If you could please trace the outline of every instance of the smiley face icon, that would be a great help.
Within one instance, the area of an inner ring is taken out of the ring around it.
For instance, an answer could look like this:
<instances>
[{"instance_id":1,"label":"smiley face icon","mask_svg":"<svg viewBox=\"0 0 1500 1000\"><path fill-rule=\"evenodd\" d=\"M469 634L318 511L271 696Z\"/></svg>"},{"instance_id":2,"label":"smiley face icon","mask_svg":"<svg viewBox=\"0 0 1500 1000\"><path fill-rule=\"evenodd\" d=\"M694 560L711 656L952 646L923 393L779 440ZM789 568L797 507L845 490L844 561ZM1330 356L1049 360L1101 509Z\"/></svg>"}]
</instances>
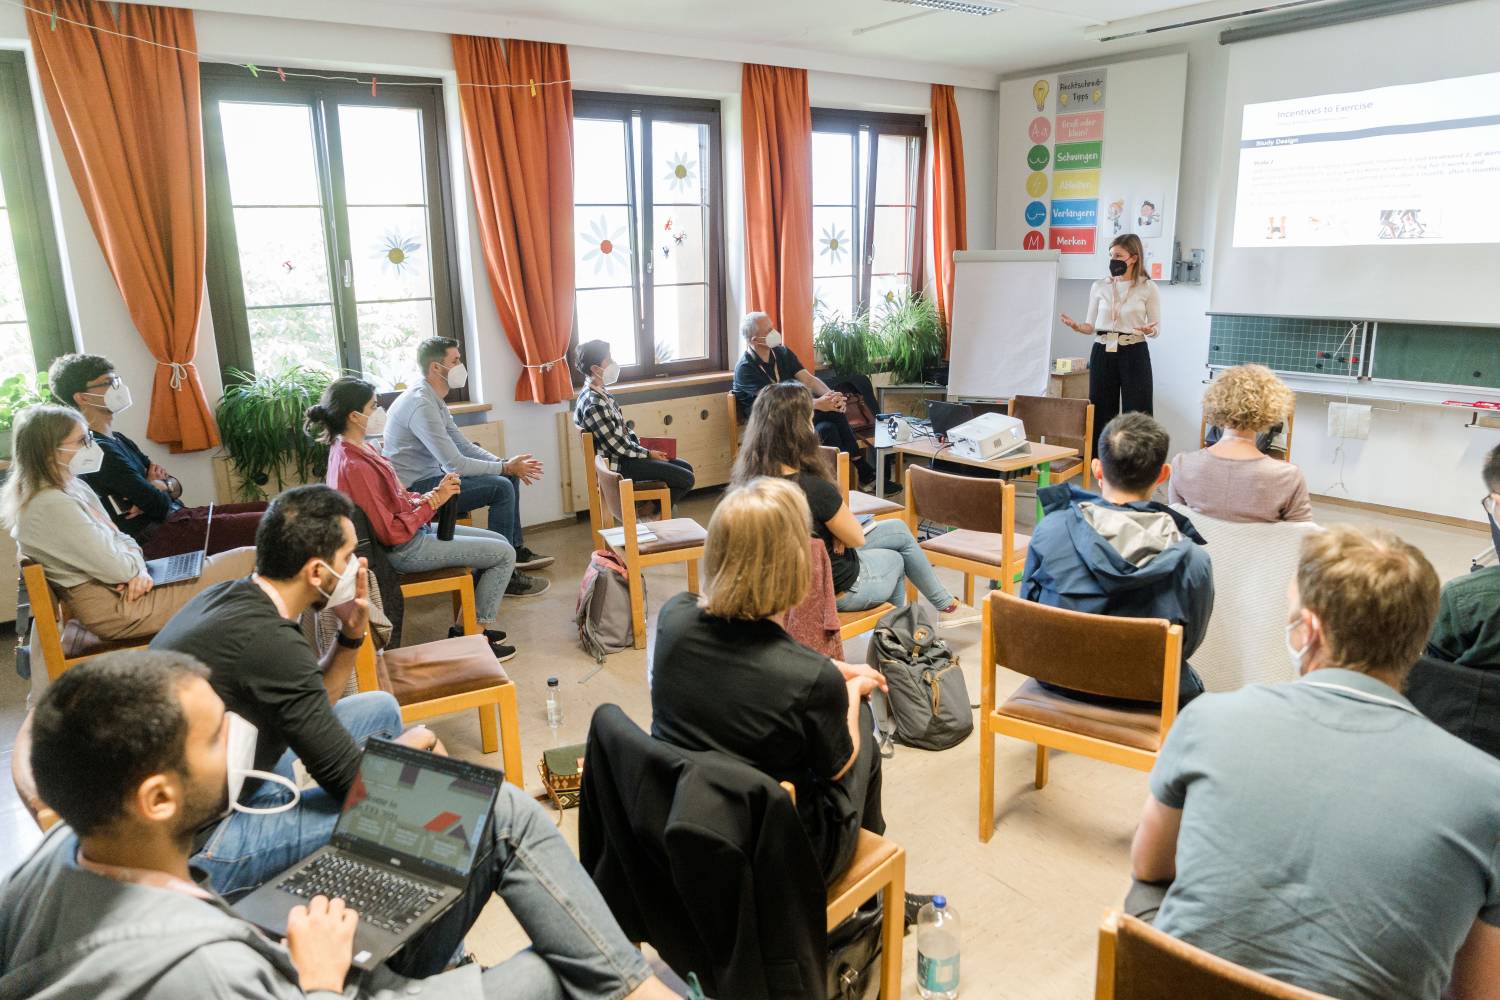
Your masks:
<instances>
[{"instance_id":1,"label":"smiley face icon","mask_svg":"<svg viewBox=\"0 0 1500 1000\"><path fill-rule=\"evenodd\" d=\"M1046 146L1038 144L1031 147L1027 155L1027 164L1033 171L1039 171L1045 168L1050 160L1050 152Z\"/></svg>"}]
</instances>

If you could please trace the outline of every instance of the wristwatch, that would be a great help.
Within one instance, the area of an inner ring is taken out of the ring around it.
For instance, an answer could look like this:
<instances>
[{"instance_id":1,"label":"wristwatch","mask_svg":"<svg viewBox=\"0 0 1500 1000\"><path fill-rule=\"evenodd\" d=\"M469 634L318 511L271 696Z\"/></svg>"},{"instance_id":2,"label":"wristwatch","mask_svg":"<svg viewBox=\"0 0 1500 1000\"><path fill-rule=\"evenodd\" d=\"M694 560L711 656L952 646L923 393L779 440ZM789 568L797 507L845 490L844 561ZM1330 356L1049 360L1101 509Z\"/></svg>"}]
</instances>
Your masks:
<instances>
[{"instance_id":1,"label":"wristwatch","mask_svg":"<svg viewBox=\"0 0 1500 1000\"><path fill-rule=\"evenodd\" d=\"M336 641L341 648L350 649L357 649L363 644L365 636L364 634L356 638L352 638L345 635L341 630L336 631Z\"/></svg>"}]
</instances>

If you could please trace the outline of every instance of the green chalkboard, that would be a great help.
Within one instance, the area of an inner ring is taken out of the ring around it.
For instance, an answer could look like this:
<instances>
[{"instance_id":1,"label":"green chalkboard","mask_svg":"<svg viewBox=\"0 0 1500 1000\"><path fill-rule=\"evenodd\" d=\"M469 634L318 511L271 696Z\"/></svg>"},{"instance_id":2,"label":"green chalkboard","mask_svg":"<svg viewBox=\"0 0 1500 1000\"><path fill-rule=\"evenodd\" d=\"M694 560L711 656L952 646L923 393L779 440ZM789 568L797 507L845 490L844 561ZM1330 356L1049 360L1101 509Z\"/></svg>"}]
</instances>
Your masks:
<instances>
[{"instance_id":1,"label":"green chalkboard","mask_svg":"<svg viewBox=\"0 0 1500 1000\"><path fill-rule=\"evenodd\" d=\"M1208 365L1226 367L1249 363L1263 364L1278 372L1323 375L1362 375L1366 327L1349 321L1221 314L1210 316L1210 339Z\"/></svg>"},{"instance_id":2,"label":"green chalkboard","mask_svg":"<svg viewBox=\"0 0 1500 1000\"><path fill-rule=\"evenodd\" d=\"M1382 379L1491 388L1500 387L1500 328L1492 328L1380 322L1375 333L1372 377Z\"/></svg>"}]
</instances>

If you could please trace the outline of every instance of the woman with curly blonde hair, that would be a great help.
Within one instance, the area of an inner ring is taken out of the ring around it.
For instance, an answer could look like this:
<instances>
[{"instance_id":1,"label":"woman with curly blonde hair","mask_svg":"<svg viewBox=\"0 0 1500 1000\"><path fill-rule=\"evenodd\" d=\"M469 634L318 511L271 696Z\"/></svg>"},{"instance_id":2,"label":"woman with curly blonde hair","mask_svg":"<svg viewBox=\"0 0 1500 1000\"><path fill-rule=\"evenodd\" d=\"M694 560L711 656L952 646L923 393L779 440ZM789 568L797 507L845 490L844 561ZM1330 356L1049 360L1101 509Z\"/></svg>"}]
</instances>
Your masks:
<instances>
[{"instance_id":1,"label":"woman with curly blonde hair","mask_svg":"<svg viewBox=\"0 0 1500 1000\"><path fill-rule=\"evenodd\" d=\"M1311 521L1312 513L1304 474L1293 464L1264 455L1257 446L1257 437L1283 421L1296 404L1293 392L1264 365L1243 365L1225 371L1212 381L1203 398L1206 423L1223 429L1223 436L1211 447L1179 455L1172 460L1172 476L1167 487L1169 503L1183 504L1206 516L1237 522Z\"/></svg>"}]
</instances>

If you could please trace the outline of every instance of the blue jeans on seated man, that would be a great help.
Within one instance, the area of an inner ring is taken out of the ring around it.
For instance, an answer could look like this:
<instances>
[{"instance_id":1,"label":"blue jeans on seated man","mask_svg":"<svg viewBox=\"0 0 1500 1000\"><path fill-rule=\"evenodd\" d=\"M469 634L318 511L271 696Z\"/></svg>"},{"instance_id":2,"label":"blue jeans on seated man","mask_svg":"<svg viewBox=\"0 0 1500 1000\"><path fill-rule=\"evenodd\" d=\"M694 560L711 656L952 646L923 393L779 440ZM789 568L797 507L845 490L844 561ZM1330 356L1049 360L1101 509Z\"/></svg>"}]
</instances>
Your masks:
<instances>
[{"instance_id":1,"label":"blue jeans on seated man","mask_svg":"<svg viewBox=\"0 0 1500 1000\"><path fill-rule=\"evenodd\" d=\"M940 611L949 607L955 598L942 586L926 556L904 522L897 520L887 520L876 524L866 535L865 545L856 550L860 565L859 575L854 585L836 599L839 611L866 610L887 602L898 607L905 605L905 583L907 578Z\"/></svg>"},{"instance_id":2,"label":"blue jeans on seated man","mask_svg":"<svg viewBox=\"0 0 1500 1000\"><path fill-rule=\"evenodd\" d=\"M493 531L461 525L455 526L454 538L445 542L437 537L435 525L429 524L418 531L408 542L387 550L387 559L398 573L417 573L450 567L463 567L481 570L475 590L476 616L481 626L487 627L496 623L501 602L515 567L516 551L506 539Z\"/></svg>"},{"instance_id":3,"label":"blue jeans on seated man","mask_svg":"<svg viewBox=\"0 0 1500 1000\"><path fill-rule=\"evenodd\" d=\"M503 536L518 551L524 544L519 503L520 483L518 477L498 475L461 476L461 489L458 495L458 511L464 514L488 506L487 530ZM440 484L442 477L436 476L416 481L408 488L419 493L429 492Z\"/></svg>"},{"instance_id":4,"label":"blue jeans on seated man","mask_svg":"<svg viewBox=\"0 0 1500 1000\"><path fill-rule=\"evenodd\" d=\"M343 803L321 788L304 788L296 808L276 814L249 814L236 811L220 821L201 850L191 858L191 864L206 871L213 890L230 900L245 894L328 843ZM344 696L333 707L334 715L360 747L371 737L396 738L404 729L396 698L385 692L377 691ZM286 787L263 781L243 804L265 809L286 801L290 794ZM272 770L276 773L295 781L293 766L295 755L288 749Z\"/></svg>"},{"instance_id":5,"label":"blue jeans on seated man","mask_svg":"<svg viewBox=\"0 0 1500 1000\"><path fill-rule=\"evenodd\" d=\"M393 971L417 979L442 972L492 896L499 895L529 938L532 945L482 973L483 995L491 1000L550 1000L585 997L620 998L637 988L653 973L641 953L626 938L601 895L548 814L522 790L507 782L502 785L464 895L429 927L386 963Z\"/></svg>"}]
</instances>

